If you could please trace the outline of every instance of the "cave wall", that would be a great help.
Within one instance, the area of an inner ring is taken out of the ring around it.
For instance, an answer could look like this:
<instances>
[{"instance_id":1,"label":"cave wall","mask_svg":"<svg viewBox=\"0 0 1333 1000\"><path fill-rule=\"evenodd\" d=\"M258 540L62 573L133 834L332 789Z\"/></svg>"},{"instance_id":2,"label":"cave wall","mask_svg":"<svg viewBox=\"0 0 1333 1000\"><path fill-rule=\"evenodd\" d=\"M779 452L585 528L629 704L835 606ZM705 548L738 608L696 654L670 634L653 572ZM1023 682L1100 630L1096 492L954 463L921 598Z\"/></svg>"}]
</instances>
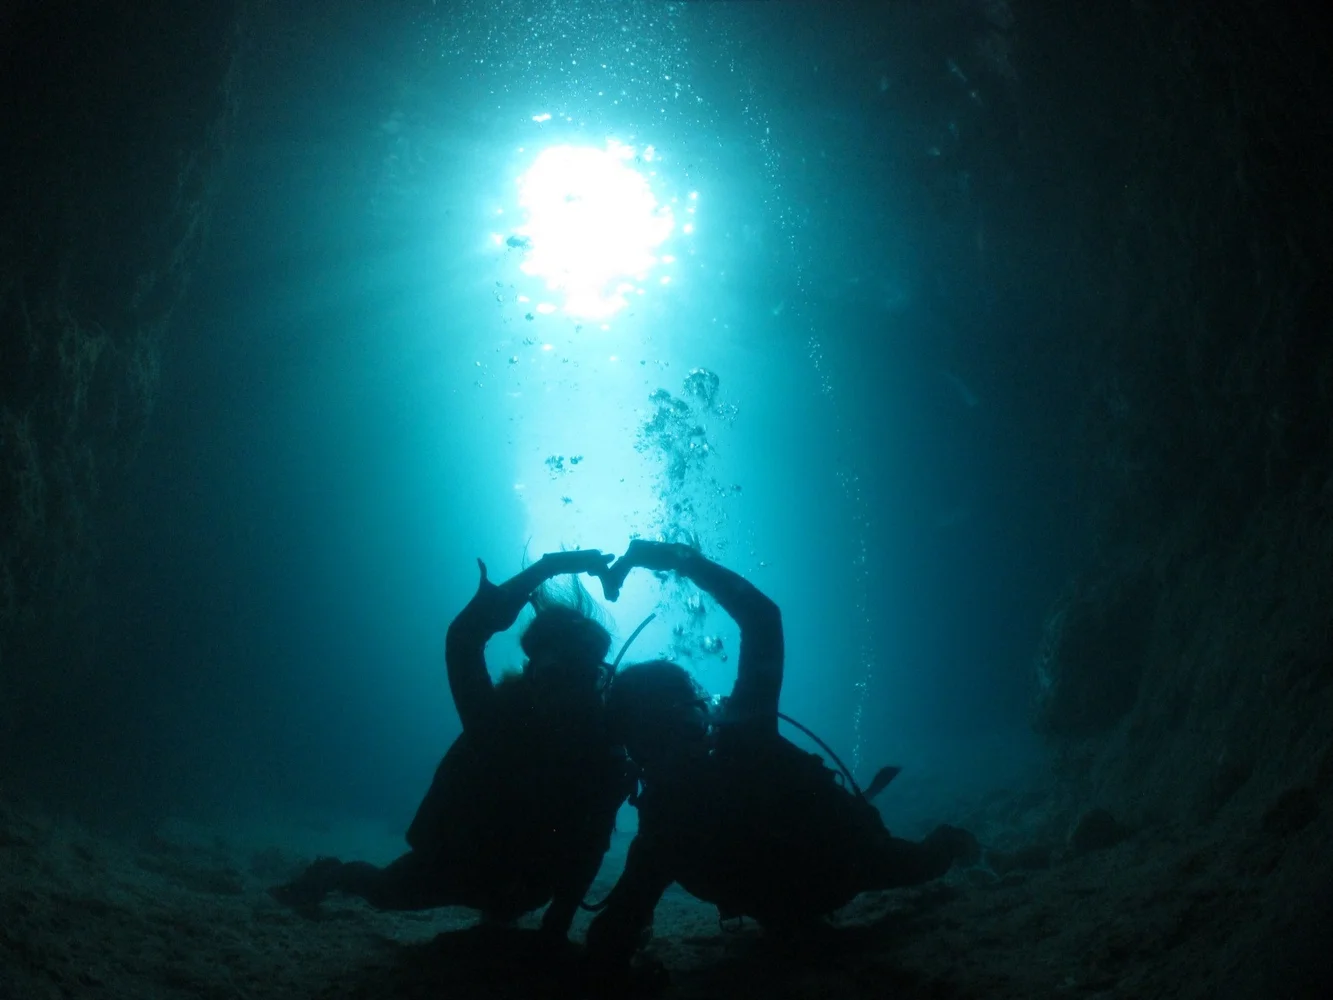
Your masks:
<instances>
[{"instance_id":1,"label":"cave wall","mask_svg":"<svg viewBox=\"0 0 1333 1000\"><path fill-rule=\"evenodd\" d=\"M1030 60L1051 75L1073 79L1081 60L1091 81L1044 109L1066 138L1058 161L1079 181L1062 185L1074 228L1062 235L1085 276L1076 368L1086 399L1077 431L1080 487L1094 545L1085 568L1051 609L1036 659L1035 722L1050 737L1066 786L1135 823L1252 822L1295 801L1326 802L1333 777L1333 325L1330 321L1331 149L1325 36L1296 11L1231 0L1216 5L1119 3L1110 11L1044 12Z\"/></svg>"},{"instance_id":2,"label":"cave wall","mask_svg":"<svg viewBox=\"0 0 1333 1000\"><path fill-rule=\"evenodd\" d=\"M96 569L117 509L135 500L122 487L151 420L161 381L163 346L169 336L189 334L179 310L207 233L210 208L236 116L248 10L239 0L179 4L163 0L66 0L6 5L0 37L0 160L0 533L0 752L8 768L22 768L31 748L23 741L52 712L70 709L93 669L113 669L94 660L98 615Z\"/></svg>"}]
</instances>

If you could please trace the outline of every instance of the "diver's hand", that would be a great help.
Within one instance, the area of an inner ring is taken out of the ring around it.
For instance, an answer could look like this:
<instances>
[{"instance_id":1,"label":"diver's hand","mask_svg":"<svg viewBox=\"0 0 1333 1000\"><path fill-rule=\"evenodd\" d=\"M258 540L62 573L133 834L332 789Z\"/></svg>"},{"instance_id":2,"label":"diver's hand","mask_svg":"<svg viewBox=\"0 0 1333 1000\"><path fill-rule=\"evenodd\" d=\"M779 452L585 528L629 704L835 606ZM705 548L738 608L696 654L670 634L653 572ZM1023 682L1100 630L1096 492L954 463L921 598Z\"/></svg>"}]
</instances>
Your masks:
<instances>
[{"instance_id":1,"label":"diver's hand","mask_svg":"<svg viewBox=\"0 0 1333 1000\"><path fill-rule=\"evenodd\" d=\"M585 573L600 576L614 560L613 555L595 549L566 551L544 554L535 566L541 567L545 578L561 575Z\"/></svg>"},{"instance_id":2,"label":"diver's hand","mask_svg":"<svg viewBox=\"0 0 1333 1000\"><path fill-rule=\"evenodd\" d=\"M637 539L633 539L620 562L628 562L632 565L656 571L667 571L679 569L686 559L697 554L697 550L683 543L670 543Z\"/></svg>"},{"instance_id":3,"label":"diver's hand","mask_svg":"<svg viewBox=\"0 0 1333 1000\"><path fill-rule=\"evenodd\" d=\"M685 544L633 539L622 557L600 574L607 599L612 601L616 600L630 569L640 567L659 572L678 570L689 557L697 554L697 550Z\"/></svg>"},{"instance_id":4,"label":"diver's hand","mask_svg":"<svg viewBox=\"0 0 1333 1000\"><path fill-rule=\"evenodd\" d=\"M496 585L489 580L485 564L479 557L477 561L480 575L477 591L465 611L470 611L476 623L492 634L507 630L515 623L528 598L528 591L519 592L518 588L510 586L514 581L509 581L504 585Z\"/></svg>"}]
</instances>

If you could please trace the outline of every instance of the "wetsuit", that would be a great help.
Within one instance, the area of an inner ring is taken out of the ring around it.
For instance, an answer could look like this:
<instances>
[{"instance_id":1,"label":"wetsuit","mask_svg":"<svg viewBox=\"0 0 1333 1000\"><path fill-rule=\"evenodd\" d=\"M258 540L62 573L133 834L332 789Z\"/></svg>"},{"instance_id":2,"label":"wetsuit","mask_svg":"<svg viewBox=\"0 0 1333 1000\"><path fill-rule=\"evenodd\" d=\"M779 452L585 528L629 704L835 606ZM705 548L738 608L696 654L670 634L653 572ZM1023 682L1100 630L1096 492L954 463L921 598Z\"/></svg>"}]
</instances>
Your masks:
<instances>
[{"instance_id":1,"label":"wetsuit","mask_svg":"<svg viewBox=\"0 0 1333 1000\"><path fill-rule=\"evenodd\" d=\"M542 929L564 934L599 867L610 840L616 813L630 790L625 755L606 737L600 693L593 688L552 707L526 675L492 683L483 652L490 637L512 624L529 593L564 564L548 557L499 587L484 580L477 594L450 625L445 646L450 689L464 730L445 755L406 835L411 850L383 869L363 862L318 861L297 881L275 892L279 899L296 904L316 902L331 890L359 896L381 910L414 910L457 904L474 908L495 919L508 920L549 903Z\"/></svg>"},{"instance_id":2,"label":"wetsuit","mask_svg":"<svg viewBox=\"0 0 1333 1000\"><path fill-rule=\"evenodd\" d=\"M588 949L594 964L612 968L628 959L651 926L653 910L667 887L675 881L694 896L717 905L722 917L749 916L768 928L792 928L815 921L864 891L921 883L945 873L956 856L940 842L918 843L892 837L872 805L843 787L821 760L777 734L777 713L785 653L779 607L745 579L680 545L675 551L637 565L674 569L714 597L741 627L737 681L706 746L666 756L659 766L645 769L638 801L639 831L631 845L624 872L588 933Z\"/></svg>"}]
</instances>

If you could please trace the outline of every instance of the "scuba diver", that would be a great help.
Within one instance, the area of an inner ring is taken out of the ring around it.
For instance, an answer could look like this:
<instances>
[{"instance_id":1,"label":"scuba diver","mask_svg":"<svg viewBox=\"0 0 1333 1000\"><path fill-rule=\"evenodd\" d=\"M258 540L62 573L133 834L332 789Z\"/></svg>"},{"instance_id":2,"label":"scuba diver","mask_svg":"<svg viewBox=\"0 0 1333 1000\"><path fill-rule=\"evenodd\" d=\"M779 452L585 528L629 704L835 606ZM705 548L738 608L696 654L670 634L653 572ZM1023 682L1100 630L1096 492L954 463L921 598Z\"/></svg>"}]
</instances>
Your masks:
<instances>
[{"instance_id":1,"label":"scuba diver","mask_svg":"<svg viewBox=\"0 0 1333 1000\"><path fill-rule=\"evenodd\" d=\"M458 904L481 911L484 920L505 923L548 904L540 927L555 938L563 939L609 845L617 811L633 787L623 749L609 740L603 702L609 669L605 663L611 636L592 616L589 595L575 582L575 606L554 599L544 585L556 575L603 572L613 557L591 549L548 554L503 584L491 583L481 560L479 590L449 626L446 642L446 673L463 730L445 755L406 835L410 850L386 867L322 857L293 881L270 891L279 902L301 909L313 908L330 892L350 893L383 910L418 910ZM483 650L491 636L512 626L529 601L537 612L520 639L527 660L521 671L492 683Z\"/></svg>"},{"instance_id":2,"label":"scuba diver","mask_svg":"<svg viewBox=\"0 0 1333 1000\"><path fill-rule=\"evenodd\" d=\"M673 881L698 898L717 905L721 919L749 916L767 931L800 932L863 892L916 885L943 875L955 861L976 862L980 846L969 832L941 825L920 843L892 837L869 799L897 773L896 767L883 769L865 795L847 775L848 788L821 758L799 748L778 734L778 705L783 673L784 641L779 607L743 577L709 560L691 546L635 540L623 557L601 575L609 599L614 599L632 567L679 574L712 596L741 628L737 678L731 695L712 711L706 694L679 664L658 660L628 666L613 677L607 703L613 738L621 739L639 772L639 829L629 848L625 870L587 932L587 957L592 984L601 990L627 984L633 955L650 934L654 908Z\"/></svg>"}]
</instances>

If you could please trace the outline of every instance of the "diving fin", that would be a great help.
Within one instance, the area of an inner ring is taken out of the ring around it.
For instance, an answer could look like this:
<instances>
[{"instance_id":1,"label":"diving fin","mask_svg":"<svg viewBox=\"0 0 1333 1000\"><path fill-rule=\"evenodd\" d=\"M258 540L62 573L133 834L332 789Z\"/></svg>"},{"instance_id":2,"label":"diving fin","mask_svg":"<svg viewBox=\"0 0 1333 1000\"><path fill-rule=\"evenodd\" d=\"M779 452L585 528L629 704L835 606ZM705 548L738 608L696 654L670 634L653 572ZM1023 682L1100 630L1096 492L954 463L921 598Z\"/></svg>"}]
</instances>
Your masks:
<instances>
[{"instance_id":1,"label":"diving fin","mask_svg":"<svg viewBox=\"0 0 1333 1000\"><path fill-rule=\"evenodd\" d=\"M864 791L864 797L870 801L887 787L901 771L901 767L895 766L884 766L876 773L871 783Z\"/></svg>"}]
</instances>

